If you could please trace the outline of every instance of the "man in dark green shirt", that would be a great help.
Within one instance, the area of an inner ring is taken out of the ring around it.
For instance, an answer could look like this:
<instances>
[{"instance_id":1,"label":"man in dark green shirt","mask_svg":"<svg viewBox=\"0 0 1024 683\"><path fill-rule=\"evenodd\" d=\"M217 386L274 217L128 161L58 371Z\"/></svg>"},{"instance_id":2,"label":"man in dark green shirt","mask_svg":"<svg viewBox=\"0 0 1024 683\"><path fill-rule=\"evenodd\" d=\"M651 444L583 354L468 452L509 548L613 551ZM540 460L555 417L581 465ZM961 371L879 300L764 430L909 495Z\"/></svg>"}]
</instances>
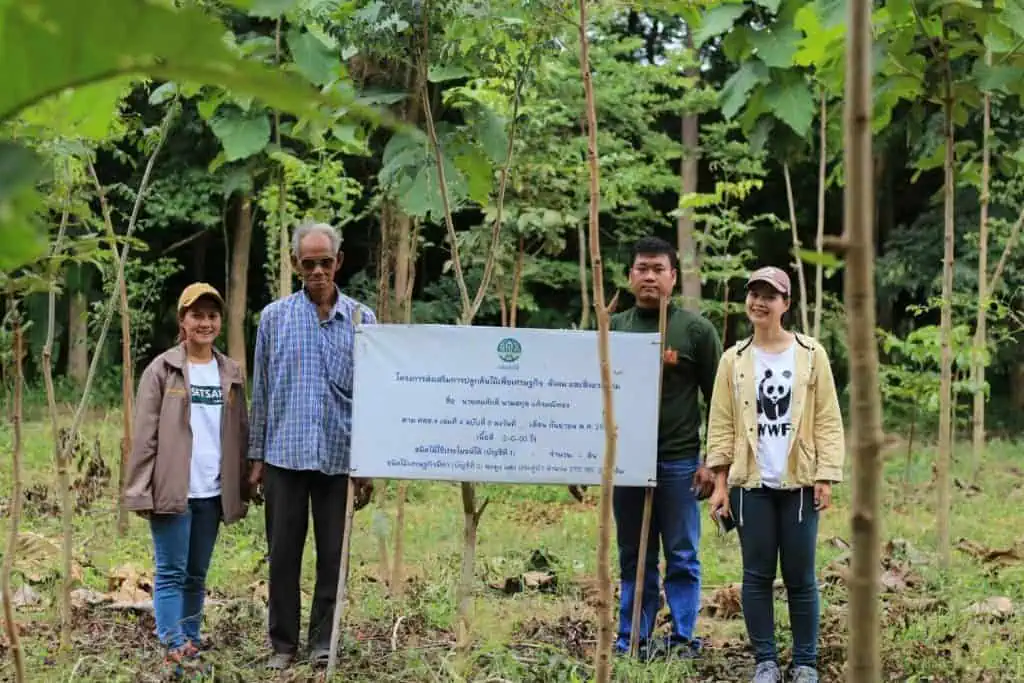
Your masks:
<instances>
[{"instance_id":1,"label":"man in dark green shirt","mask_svg":"<svg viewBox=\"0 0 1024 683\"><path fill-rule=\"evenodd\" d=\"M706 318L668 302L658 434L657 475L647 552L639 640L648 656L655 654L649 644L660 602L658 560L659 539L666 559L664 587L672 622L667 651L690 657L698 651L701 643L693 637L700 604L701 573L698 552L701 526L698 500L710 495L714 476L702 465L700 429L702 422L697 390L709 405L722 348L718 333ZM646 237L634 244L629 274L630 287L636 299L635 307L611 317L611 331L658 332L661 299L670 298L677 279L677 257L672 245L658 237ZM621 652L628 652L641 531L644 488L618 486L613 494L621 577L620 622L616 649ZM624 458L630 457L627 443L619 450Z\"/></svg>"}]
</instances>

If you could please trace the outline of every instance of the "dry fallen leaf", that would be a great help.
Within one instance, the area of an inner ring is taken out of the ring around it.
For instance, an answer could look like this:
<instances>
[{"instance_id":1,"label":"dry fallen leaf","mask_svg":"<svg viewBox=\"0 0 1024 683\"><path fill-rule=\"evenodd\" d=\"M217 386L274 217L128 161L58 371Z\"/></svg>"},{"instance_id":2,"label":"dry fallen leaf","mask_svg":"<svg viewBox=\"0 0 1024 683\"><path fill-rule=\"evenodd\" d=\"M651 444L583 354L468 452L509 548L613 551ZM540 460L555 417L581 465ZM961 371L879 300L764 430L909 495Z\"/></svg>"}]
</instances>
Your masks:
<instances>
[{"instance_id":1,"label":"dry fallen leaf","mask_svg":"<svg viewBox=\"0 0 1024 683\"><path fill-rule=\"evenodd\" d=\"M36 584L45 582L50 579L60 575L62 564L62 549L58 542L34 532L19 532L15 564L15 568L28 582ZM72 560L71 577L73 583L81 583L83 576L82 567L76 562Z\"/></svg>"},{"instance_id":2,"label":"dry fallen leaf","mask_svg":"<svg viewBox=\"0 0 1024 683\"><path fill-rule=\"evenodd\" d=\"M110 597L96 590L85 588L80 588L72 591L70 595L71 603L73 608L83 608L98 605L111 600Z\"/></svg>"},{"instance_id":3,"label":"dry fallen leaf","mask_svg":"<svg viewBox=\"0 0 1024 683\"><path fill-rule=\"evenodd\" d=\"M709 617L719 619L733 619L742 614L741 584L732 584L715 590L704 606L704 611Z\"/></svg>"},{"instance_id":4,"label":"dry fallen leaf","mask_svg":"<svg viewBox=\"0 0 1024 683\"><path fill-rule=\"evenodd\" d=\"M993 549L985 546L979 543L962 537L956 544L957 549L970 555L986 563L1011 564L1019 561L1024 560L1024 553L1016 546L1005 549Z\"/></svg>"},{"instance_id":5,"label":"dry fallen leaf","mask_svg":"<svg viewBox=\"0 0 1024 683\"><path fill-rule=\"evenodd\" d=\"M983 601L973 604L967 608L967 613L972 615L1002 620L1013 616L1015 609L1014 603L1010 598L1003 596L991 597Z\"/></svg>"},{"instance_id":6,"label":"dry fallen leaf","mask_svg":"<svg viewBox=\"0 0 1024 683\"><path fill-rule=\"evenodd\" d=\"M145 602L151 600L152 584L152 579L147 572L140 571L134 564L124 564L111 571L108 576L108 598L118 605L130 605Z\"/></svg>"},{"instance_id":7,"label":"dry fallen leaf","mask_svg":"<svg viewBox=\"0 0 1024 683\"><path fill-rule=\"evenodd\" d=\"M42 596L29 585L25 584L14 591L11 597L11 604L16 608L20 608L39 605L43 600ZM0 606L4 603L0 598Z\"/></svg>"},{"instance_id":8,"label":"dry fallen leaf","mask_svg":"<svg viewBox=\"0 0 1024 683\"><path fill-rule=\"evenodd\" d=\"M253 600L261 602L265 604L269 603L269 590L267 580L259 580L250 584L248 587Z\"/></svg>"}]
</instances>

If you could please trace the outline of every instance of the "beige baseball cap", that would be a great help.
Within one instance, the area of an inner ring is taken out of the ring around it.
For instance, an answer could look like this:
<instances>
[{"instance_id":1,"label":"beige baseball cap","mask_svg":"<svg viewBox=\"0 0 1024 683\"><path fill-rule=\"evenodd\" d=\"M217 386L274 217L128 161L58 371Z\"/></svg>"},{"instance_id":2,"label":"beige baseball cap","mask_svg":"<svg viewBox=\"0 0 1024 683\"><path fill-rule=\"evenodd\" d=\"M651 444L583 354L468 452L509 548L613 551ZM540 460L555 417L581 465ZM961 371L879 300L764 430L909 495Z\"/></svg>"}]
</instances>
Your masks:
<instances>
[{"instance_id":1,"label":"beige baseball cap","mask_svg":"<svg viewBox=\"0 0 1024 683\"><path fill-rule=\"evenodd\" d=\"M756 282L763 282L768 284L782 294L789 297L791 289L791 283L790 278L786 272L774 266L767 266L755 270L750 276L747 282L747 287Z\"/></svg>"},{"instance_id":2,"label":"beige baseball cap","mask_svg":"<svg viewBox=\"0 0 1024 683\"><path fill-rule=\"evenodd\" d=\"M199 299L204 296L209 296L216 300L222 308L225 306L223 298L216 288L209 284L204 282L196 282L186 287L183 291L179 298L177 311L180 313L194 304Z\"/></svg>"}]
</instances>

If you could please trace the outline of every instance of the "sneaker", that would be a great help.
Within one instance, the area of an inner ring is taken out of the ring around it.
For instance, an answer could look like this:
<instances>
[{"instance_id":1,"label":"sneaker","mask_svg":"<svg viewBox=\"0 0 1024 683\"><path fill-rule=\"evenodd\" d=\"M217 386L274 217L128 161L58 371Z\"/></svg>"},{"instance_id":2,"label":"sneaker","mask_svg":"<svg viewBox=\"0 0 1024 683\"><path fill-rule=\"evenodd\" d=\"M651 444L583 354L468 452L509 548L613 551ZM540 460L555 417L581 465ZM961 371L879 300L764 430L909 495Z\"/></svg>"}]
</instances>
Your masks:
<instances>
[{"instance_id":1,"label":"sneaker","mask_svg":"<svg viewBox=\"0 0 1024 683\"><path fill-rule=\"evenodd\" d=\"M818 683L818 672L814 668L807 666L798 666L790 671L790 679L791 683Z\"/></svg>"},{"instance_id":2,"label":"sneaker","mask_svg":"<svg viewBox=\"0 0 1024 683\"><path fill-rule=\"evenodd\" d=\"M772 661L765 661L757 664L751 683L780 683L782 679L780 670L776 662Z\"/></svg>"},{"instance_id":3,"label":"sneaker","mask_svg":"<svg viewBox=\"0 0 1024 683\"><path fill-rule=\"evenodd\" d=\"M329 646L318 646L311 649L309 658L314 667L323 668L327 666L330 656L330 650Z\"/></svg>"},{"instance_id":4,"label":"sneaker","mask_svg":"<svg viewBox=\"0 0 1024 683\"><path fill-rule=\"evenodd\" d=\"M187 670L191 670L195 668L195 661L198 655L198 651L189 642L184 645L176 648L169 648L166 653L163 663L164 668L172 678L180 678L184 676Z\"/></svg>"},{"instance_id":5,"label":"sneaker","mask_svg":"<svg viewBox=\"0 0 1024 683\"><path fill-rule=\"evenodd\" d=\"M287 653L276 652L271 655L265 667L269 670L280 671L288 669L292 664L294 660L294 655Z\"/></svg>"}]
</instances>

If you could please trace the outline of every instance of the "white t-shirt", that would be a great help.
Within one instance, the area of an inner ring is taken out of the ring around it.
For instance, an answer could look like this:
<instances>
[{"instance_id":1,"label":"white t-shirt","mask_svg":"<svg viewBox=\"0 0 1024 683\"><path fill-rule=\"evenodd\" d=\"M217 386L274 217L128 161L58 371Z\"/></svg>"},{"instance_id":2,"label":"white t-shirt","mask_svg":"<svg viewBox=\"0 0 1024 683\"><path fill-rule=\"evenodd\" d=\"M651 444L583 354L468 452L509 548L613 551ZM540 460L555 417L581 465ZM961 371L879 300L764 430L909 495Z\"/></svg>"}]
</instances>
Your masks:
<instances>
[{"instance_id":1,"label":"white t-shirt","mask_svg":"<svg viewBox=\"0 0 1024 683\"><path fill-rule=\"evenodd\" d=\"M771 353L755 348L754 353L757 386L756 397L758 425L758 449L757 456L762 482L767 487L780 488L786 472L790 440L794 430L791 419L793 384L795 373L795 343L780 353Z\"/></svg>"},{"instance_id":2,"label":"white t-shirt","mask_svg":"<svg viewBox=\"0 0 1024 683\"><path fill-rule=\"evenodd\" d=\"M222 453L221 446L221 423L223 395L217 361L216 359L204 364L188 363L191 401L190 421L193 438L189 485L189 498L208 498L220 495L221 491L220 473Z\"/></svg>"}]
</instances>

